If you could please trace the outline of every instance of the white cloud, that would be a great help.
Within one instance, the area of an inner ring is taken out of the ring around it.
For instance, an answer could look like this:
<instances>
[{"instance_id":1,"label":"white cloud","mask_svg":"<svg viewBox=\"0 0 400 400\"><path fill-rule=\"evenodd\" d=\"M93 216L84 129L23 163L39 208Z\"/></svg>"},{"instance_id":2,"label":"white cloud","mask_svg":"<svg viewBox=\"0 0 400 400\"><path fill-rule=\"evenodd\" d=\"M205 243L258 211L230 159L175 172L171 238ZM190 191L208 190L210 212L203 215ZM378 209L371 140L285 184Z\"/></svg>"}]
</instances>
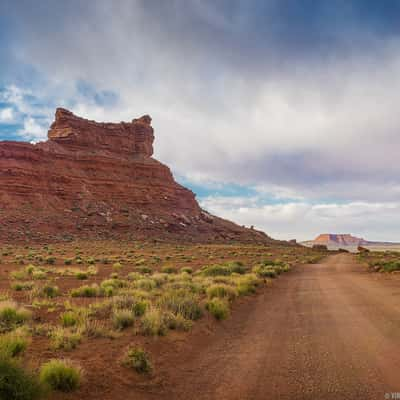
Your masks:
<instances>
[{"instance_id":1,"label":"white cloud","mask_svg":"<svg viewBox=\"0 0 400 400\"><path fill-rule=\"evenodd\" d=\"M14 111L11 107L5 107L7 108L0 109L0 123L10 123L14 121L14 116L15 118Z\"/></svg>"},{"instance_id":2,"label":"white cloud","mask_svg":"<svg viewBox=\"0 0 400 400\"><path fill-rule=\"evenodd\" d=\"M201 205L212 213L237 222L242 225L248 226L252 225L266 232L276 239L288 239L295 238L299 240L306 240L311 239L322 233L352 233L370 240L400 241L400 236L398 229L400 222L400 202L381 203L353 202L342 204L333 203L327 204L313 204L306 202L294 202L282 204L260 204L259 199L220 197L209 196L201 201Z\"/></svg>"},{"instance_id":3,"label":"white cloud","mask_svg":"<svg viewBox=\"0 0 400 400\"><path fill-rule=\"evenodd\" d=\"M18 10L15 23L23 34L14 36L25 38L14 51L21 65L28 64L46 78L33 93L45 99L49 98L87 118L108 121L128 120L146 113L152 116L156 135L155 156L170 166L174 172L196 183L217 190L227 183L241 184L257 190L255 198L207 198L202 203L212 211L248 225L255 225L278 237L309 238L323 231L349 231L371 237L371 233L383 238L397 237L397 200L400 194L400 166L398 159L400 115L397 108L400 101L400 43L397 38L381 40L372 34L364 41L350 35L346 51L330 48L319 55L302 53L293 48L281 49L268 29L272 21L265 17L262 40L256 41L246 35L246 6L230 18L220 12L215 2L175 2L163 3L119 1L111 2L98 0L95 7L78 4L80 9L52 2L47 3L48 12ZM42 139L46 131L42 120L35 118L39 114L51 122L54 110L26 102L26 89L10 86L8 98L15 108L26 115L22 134L32 140ZM119 96L117 107L102 107L81 96L76 87L78 81L88 82L98 90L111 90ZM263 198L273 198L285 204L263 205ZM61 18L48 18L54 6ZM346 40L347 29L338 33Z\"/></svg>"},{"instance_id":4,"label":"white cloud","mask_svg":"<svg viewBox=\"0 0 400 400\"><path fill-rule=\"evenodd\" d=\"M45 127L38 122L38 121L31 117L28 117L24 119L23 124L23 128L17 132L18 134L19 135L28 140L34 143L42 140L46 137L47 131Z\"/></svg>"}]
</instances>

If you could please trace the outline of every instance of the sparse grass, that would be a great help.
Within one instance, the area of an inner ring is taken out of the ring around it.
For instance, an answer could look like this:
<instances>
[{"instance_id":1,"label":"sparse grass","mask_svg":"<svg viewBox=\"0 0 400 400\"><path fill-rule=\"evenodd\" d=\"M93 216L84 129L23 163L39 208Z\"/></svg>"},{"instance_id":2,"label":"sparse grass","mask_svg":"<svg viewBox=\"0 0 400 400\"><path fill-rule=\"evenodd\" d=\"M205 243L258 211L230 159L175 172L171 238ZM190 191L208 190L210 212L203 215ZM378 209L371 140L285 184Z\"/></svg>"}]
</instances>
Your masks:
<instances>
[{"instance_id":1,"label":"sparse grass","mask_svg":"<svg viewBox=\"0 0 400 400\"><path fill-rule=\"evenodd\" d=\"M42 365L40 372L40 381L44 384L48 385L54 390L65 392L70 392L76 390L80 385L81 381L82 371L80 367L74 365L71 361L67 360L60 360L54 359Z\"/></svg>"},{"instance_id":2,"label":"sparse grass","mask_svg":"<svg viewBox=\"0 0 400 400\"><path fill-rule=\"evenodd\" d=\"M82 286L78 288L74 289L71 290L71 297L94 297L99 296L100 292L98 285L94 284L92 286L86 285Z\"/></svg>"},{"instance_id":3,"label":"sparse grass","mask_svg":"<svg viewBox=\"0 0 400 400\"><path fill-rule=\"evenodd\" d=\"M17 326L21 325L31 318L31 313L24 308L19 306L16 302L10 300L0 301L0 332L5 331L11 330Z\"/></svg>"},{"instance_id":4,"label":"sparse grass","mask_svg":"<svg viewBox=\"0 0 400 400\"><path fill-rule=\"evenodd\" d=\"M23 367L20 363L9 357L0 357L0 400L38 400L44 398L45 391L38 379L34 374Z\"/></svg>"},{"instance_id":5,"label":"sparse grass","mask_svg":"<svg viewBox=\"0 0 400 400\"><path fill-rule=\"evenodd\" d=\"M126 352L122 361L122 364L125 366L135 370L137 372L143 374L150 373L153 368L148 354L142 348L138 347L130 347Z\"/></svg>"},{"instance_id":6,"label":"sparse grass","mask_svg":"<svg viewBox=\"0 0 400 400\"><path fill-rule=\"evenodd\" d=\"M202 315L202 310L199 304L199 297L193 293L187 291L183 289L178 290L170 290L164 293L161 297L159 301L159 305L169 311L176 315L180 314L186 319L195 320L199 319Z\"/></svg>"},{"instance_id":7,"label":"sparse grass","mask_svg":"<svg viewBox=\"0 0 400 400\"><path fill-rule=\"evenodd\" d=\"M25 335L21 333L15 332L9 332L11 333L4 334L0 336L0 357L12 358L17 356L23 353L26 349L28 344L28 340L25 333Z\"/></svg>"},{"instance_id":8,"label":"sparse grass","mask_svg":"<svg viewBox=\"0 0 400 400\"><path fill-rule=\"evenodd\" d=\"M78 325L79 320L80 320L78 315L75 312L71 311L67 311L60 315L60 317L61 323L63 327L70 327Z\"/></svg>"},{"instance_id":9,"label":"sparse grass","mask_svg":"<svg viewBox=\"0 0 400 400\"><path fill-rule=\"evenodd\" d=\"M206 302L206 309L218 320L222 320L226 319L229 315L230 311L228 302L226 300L218 298L214 298Z\"/></svg>"},{"instance_id":10,"label":"sparse grass","mask_svg":"<svg viewBox=\"0 0 400 400\"><path fill-rule=\"evenodd\" d=\"M75 349L80 343L82 339L81 332L77 331L73 331L69 328L57 327L50 332L50 337L52 344L53 349L59 349L70 350Z\"/></svg>"},{"instance_id":11,"label":"sparse grass","mask_svg":"<svg viewBox=\"0 0 400 400\"><path fill-rule=\"evenodd\" d=\"M23 282L17 282L12 284L11 287L13 289L16 291L28 291L33 289L34 285L34 283L30 281L25 281Z\"/></svg>"},{"instance_id":12,"label":"sparse grass","mask_svg":"<svg viewBox=\"0 0 400 400\"><path fill-rule=\"evenodd\" d=\"M51 298L57 297L60 293L60 292L57 286L47 285L46 285L41 289L41 293L44 297Z\"/></svg>"},{"instance_id":13,"label":"sparse grass","mask_svg":"<svg viewBox=\"0 0 400 400\"><path fill-rule=\"evenodd\" d=\"M237 295L237 291L232 287L228 285L224 284L214 284L210 286L209 286L206 291L207 297L211 299L216 297L220 298L224 298L230 301L232 301Z\"/></svg>"},{"instance_id":14,"label":"sparse grass","mask_svg":"<svg viewBox=\"0 0 400 400\"><path fill-rule=\"evenodd\" d=\"M114 328L118 330L122 330L129 327L133 326L135 318L134 317L133 311L130 309L115 309L112 316L113 324Z\"/></svg>"},{"instance_id":15,"label":"sparse grass","mask_svg":"<svg viewBox=\"0 0 400 400\"><path fill-rule=\"evenodd\" d=\"M165 335L167 331L167 327L164 315L160 309L156 308L150 308L144 315L141 322L142 332L144 335L153 336L161 336Z\"/></svg>"}]
</instances>

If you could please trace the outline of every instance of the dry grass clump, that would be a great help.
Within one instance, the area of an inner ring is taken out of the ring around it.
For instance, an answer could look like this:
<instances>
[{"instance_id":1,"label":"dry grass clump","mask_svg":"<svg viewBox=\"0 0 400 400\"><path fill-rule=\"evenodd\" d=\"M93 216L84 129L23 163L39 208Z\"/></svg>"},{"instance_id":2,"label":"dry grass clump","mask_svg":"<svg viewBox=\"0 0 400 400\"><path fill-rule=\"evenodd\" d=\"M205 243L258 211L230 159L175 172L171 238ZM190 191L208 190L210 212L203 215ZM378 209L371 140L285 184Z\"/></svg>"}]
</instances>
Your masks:
<instances>
[{"instance_id":1,"label":"dry grass clump","mask_svg":"<svg viewBox=\"0 0 400 400\"><path fill-rule=\"evenodd\" d=\"M64 392L70 392L76 390L80 386L82 375L82 369L74 364L68 360L60 360L54 359L42 365L39 378L41 383L49 386L51 389Z\"/></svg>"},{"instance_id":2,"label":"dry grass clump","mask_svg":"<svg viewBox=\"0 0 400 400\"><path fill-rule=\"evenodd\" d=\"M23 307L19 306L15 301L11 300L0 301L0 333L3 332L14 329L14 328L23 324L31 318L31 313Z\"/></svg>"},{"instance_id":3,"label":"dry grass clump","mask_svg":"<svg viewBox=\"0 0 400 400\"><path fill-rule=\"evenodd\" d=\"M229 304L226 300L218 298L212 298L211 300L207 301L206 305L206 309L218 320L222 320L226 319L229 315L230 311L229 306Z\"/></svg>"},{"instance_id":4,"label":"dry grass clump","mask_svg":"<svg viewBox=\"0 0 400 400\"><path fill-rule=\"evenodd\" d=\"M153 368L148 354L142 348L138 347L130 347L126 352L122 361L122 364L127 367L134 369L137 372L143 374L151 372Z\"/></svg>"}]
</instances>

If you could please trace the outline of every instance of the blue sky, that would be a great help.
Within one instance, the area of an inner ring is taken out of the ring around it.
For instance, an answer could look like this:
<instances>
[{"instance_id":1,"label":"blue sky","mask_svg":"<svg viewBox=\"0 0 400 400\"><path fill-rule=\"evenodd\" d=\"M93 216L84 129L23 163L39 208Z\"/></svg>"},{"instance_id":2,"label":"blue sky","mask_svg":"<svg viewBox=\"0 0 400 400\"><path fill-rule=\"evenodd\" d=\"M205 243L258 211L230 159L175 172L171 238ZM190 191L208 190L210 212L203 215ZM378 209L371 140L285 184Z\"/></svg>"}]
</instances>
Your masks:
<instances>
[{"instance_id":1,"label":"blue sky","mask_svg":"<svg viewBox=\"0 0 400 400\"><path fill-rule=\"evenodd\" d=\"M398 108L400 93L400 1L341 0L185 1L159 1L97 0L93 2L49 0L1 0L0 8L0 140L44 141L56 107L63 106L87 118L105 121L130 120L145 113L152 116L156 135L155 156L170 166L178 180L196 193L201 204L210 211L245 225L254 225L275 237L306 239L323 232L353 233L371 239L400 240L400 169L398 161L400 115Z\"/></svg>"}]
</instances>

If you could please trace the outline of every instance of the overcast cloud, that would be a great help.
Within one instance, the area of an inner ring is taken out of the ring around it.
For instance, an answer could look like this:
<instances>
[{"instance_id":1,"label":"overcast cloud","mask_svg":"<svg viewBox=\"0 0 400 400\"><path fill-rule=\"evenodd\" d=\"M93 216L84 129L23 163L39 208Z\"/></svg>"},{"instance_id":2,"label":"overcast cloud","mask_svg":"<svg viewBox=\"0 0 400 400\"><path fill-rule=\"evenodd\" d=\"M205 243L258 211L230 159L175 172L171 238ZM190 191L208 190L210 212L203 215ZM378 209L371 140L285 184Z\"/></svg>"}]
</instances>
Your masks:
<instances>
[{"instance_id":1,"label":"overcast cloud","mask_svg":"<svg viewBox=\"0 0 400 400\"><path fill-rule=\"evenodd\" d=\"M247 225L254 225L277 237L306 239L323 231L361 234L368 238L400 241L396 223L399 209L400 169L398 161L400 114L400 70L399 3L395 1L196 1L28 1L2 1L0 6L1 82L0 115L0 137L9 138L13 131L2 127L18 122L14 135L33 141L44 139L56 105L68 106L76 113L92 119L117 121L130 119L147 113L152 116L156 135L155 156L170 166L176 175L191 186L201 185L207 194L200 197L202 205L211 211ZM226 195L231 185L237 185L250 194Z\"/></svg>"}]
</instances>

